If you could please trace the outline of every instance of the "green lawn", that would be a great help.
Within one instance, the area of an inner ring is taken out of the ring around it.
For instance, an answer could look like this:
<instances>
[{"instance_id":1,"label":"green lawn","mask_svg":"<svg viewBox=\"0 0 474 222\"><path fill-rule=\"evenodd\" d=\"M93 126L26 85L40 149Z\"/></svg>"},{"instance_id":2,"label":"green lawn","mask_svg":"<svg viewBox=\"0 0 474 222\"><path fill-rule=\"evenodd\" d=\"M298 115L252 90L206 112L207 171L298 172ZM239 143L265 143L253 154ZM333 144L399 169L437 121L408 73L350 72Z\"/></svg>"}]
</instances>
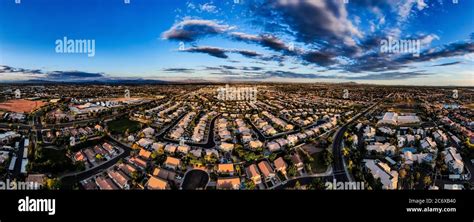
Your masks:
<instances>
[{"instance_id":1,"label":"green lawn","mask_svg":"<svg viewBox=\"0 0 474 222\"><path fill-rule=\"evenodd\" d=\"M139 122L127 119L121 119L117 120L109 121L108 126L109 131L113 133L117 133L122 134L128 129L130 133L132 133L136 132L141 129L140 124Z\"/></svg>"},{"instance_id":2,"label":"green lawn","mask_svg":"<svg viewBox=\"0 0 474 222\"><path fill-rule=\"evenodd\" d=\"M29 163L30 170L35 172L46 173L51 173L55 174L77 170L76 165L72 163L71 159L66 156L66 150L58 150L41 148L37 148L34 160Z\"/></svg>"},{"instance_id":3,"label":"green lawn","mask_svg":"<svg viewBox=\"0 0 474 222\"><path fill-rule=\"evenodd\" d=\"M315 161L311 162L311 166L313 173L322 173L326 172L327 168L328 167L324 165L323 152L321 151L322 152L318 152L314 153L311 155L314 160Z\"/></svg>"}]
</instances>

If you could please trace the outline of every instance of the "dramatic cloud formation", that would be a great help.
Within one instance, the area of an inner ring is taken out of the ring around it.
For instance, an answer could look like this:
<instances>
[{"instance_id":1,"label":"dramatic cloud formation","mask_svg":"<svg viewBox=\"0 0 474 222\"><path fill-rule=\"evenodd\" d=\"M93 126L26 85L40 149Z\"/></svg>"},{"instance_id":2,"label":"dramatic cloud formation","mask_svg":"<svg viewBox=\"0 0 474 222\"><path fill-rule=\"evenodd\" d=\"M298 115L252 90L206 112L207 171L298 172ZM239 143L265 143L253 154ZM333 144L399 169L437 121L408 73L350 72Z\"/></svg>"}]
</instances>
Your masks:
<instances>
[{"instance_id":1,"label":"dramatic cloud formation","mask_svg":"<svg viewBox=\"0 0 474 222\"><path fill-rule=\"evenodd\" d=\"M279 52L281 52L285 54L295 54L295 47L293 46L288 45L283 41L275 36L267 34L263 35L253 35L240 32L234 32L230 33L231 38L232 38L239 41L244 41L244 42L257 44L263 47Z\"/></svg>"},{"instance_id":2,"label":"dramatic cloud formation","mask_svg":"<svg viewBox=\"0 0 474 222\"><path fill-rule=\"evenodd\" d=\"M283 27L286 29L281 31L291 31L296 39L298 41L312 44L317 43L323 44L325 42L330 44L341 43L348 45L355 45L353 37L362 37L362 32L349 20L347 11L343 1L336 0L320 1L279 0L274 1L268 0L251 6L252 12L267 19L271 19L279 24L285 24L274 27L265 27L272 31Z\"/></svg>"},{"instance_id":3,"label":"dramatic cloud formation","mask_svg":"<svg viewBox=\"0 0 474 222\"><path fill-rule=\"evenodd\" d=\"M454 43L433 49L429 48L433 41L441 39L437 34L426 34L406 35L407 38L419 41L421 47L426 49L417 58L410 54L399 54L381 53L381 41L391 38L396 38L401 34L400 25L410 17L412 10L424 10L428 5L413 0L397 1L362 0L353 2L360 9L366 9L378 19L377 23L372 22L371 30L387 24L383 11L391 13L395 20L384 32L374 32L365 36L358 26L361 22L360 17L355 17L355 22L351 21L345 4L340 0L317 1L280 0L272 1L264 0L250 2L246 5L253 16L251 19L254 24L261 26L265 33L256 35L238 31L228 32L238 28L211 20L194 20L186 19L176 24L163 34L164 39L187 41L194 41L202 37L216 35L233 40L259 46L281 54L263 55L251 50L237 50L208 46L197 46L183 50L184 52L204 53L214 57L228 59L228 53L237 53L246 57L268 62L272 61L277 62L280 66L284 66L286 57L292 57L305 66L314 65L333 70L340 70L350 73L373 72L384 72L408 68L413 63L429 61L472 53L472 43ZM400 72L395 76L409 77L412 72ZM295 42L281 39L280 36L292 37ZM294 42L302 44L303 48L295 47ZM302 75L308 77L312 75Z\"/></svg>"},{"instance_id":4,"label":"dramatic cloud formation","mask_svg":"<svg viewBox=\"0 0 474 222\"><path fill-rule=\"evenodd\" d=\"M234 53L242 55L242 56L251 58L256 57L262 56L262 55L254 51L249 50L231 49L225 49L216 47L206 46L202 46L198 47L192 47L181 50L179 51L185 52L198 53L202 53L207 54L214 57L220 58L224 58L225 60L229 56L225 53Z\"/></svg>"},{"instance_id":5,"label":"dramatic cloud formation","mask_svg":"<svg viewBox=\"0 0 474 222\"><path fill-rule=\"evenodd\" d=\"M214 57L221 58L228 58L228 55L226 55L227 50L225 49L215 47L205 46L202 46L198 47L192 47L181 50L179 50L183 52L200 53L204 53Z\"/></svg>"},{"instance_id":6,"label":"dramatic cloud formation","mask_svg":"<svg viewBox=\"0 0 474 222\"><path fill-rule=\"evenodd\" d=\"M190 19L186 19L174 25L168 30L161 34L163 39L180 41L189 42L195 41L200 38L213 35L221 34L228 31L233 29L233 27L226 25L222 25L215 21L207 20Z\"/></svg>"}]
</instances>

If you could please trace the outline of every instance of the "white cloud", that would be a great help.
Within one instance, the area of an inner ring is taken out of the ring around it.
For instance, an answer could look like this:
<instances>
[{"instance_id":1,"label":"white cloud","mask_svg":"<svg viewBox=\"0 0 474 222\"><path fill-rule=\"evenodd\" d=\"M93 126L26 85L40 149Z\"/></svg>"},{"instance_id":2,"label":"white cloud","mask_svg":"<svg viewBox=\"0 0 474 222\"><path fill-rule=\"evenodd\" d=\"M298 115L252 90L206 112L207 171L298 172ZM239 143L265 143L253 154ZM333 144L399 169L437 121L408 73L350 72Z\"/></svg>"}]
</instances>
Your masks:
<instances>
[{"instance_id":1,"label":"white cloud","mask_svg":"<svg viewBox=\"0 0 474 222\"><path fill-rule=\"evenodd\" d=\"M207 3L203 4L199 6L200 10L201 11L211 13L217 13L218 11L217 7L211 3Z\"/></svg>"}]
</instances>

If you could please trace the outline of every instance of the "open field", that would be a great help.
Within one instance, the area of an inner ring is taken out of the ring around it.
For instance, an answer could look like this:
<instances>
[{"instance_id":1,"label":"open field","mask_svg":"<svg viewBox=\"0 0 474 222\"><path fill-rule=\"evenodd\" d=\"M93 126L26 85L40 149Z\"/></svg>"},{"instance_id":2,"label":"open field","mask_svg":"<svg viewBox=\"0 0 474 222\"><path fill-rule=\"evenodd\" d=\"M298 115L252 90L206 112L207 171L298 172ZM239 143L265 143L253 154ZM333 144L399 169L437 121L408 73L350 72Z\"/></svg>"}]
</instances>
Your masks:
<instances>
[{"instance_id":1,"label":"open field","mask_svg":"<svg viewBox=\"0 0 474 222\"><path fill-rule=\"evenodd\" d=\"M47 102L39 101L33 101L22 99L17 99L13 100L9 100L2 103L0 103L0 110L11 111L9 112L28 113L34 111L34 110L43 106L47 104Z\"/></svg>"},{"instance_id":2,"label":"open field","mask_svg":"<svg viewBox=\"0 0 474 222\"><path fill-rule=\"evenodd\" d=\"M140 129L140 125L139 122L134 121L127 119L120 119L118 120L114 120L108 123L108 127L111 132L114 133L118 133L123 134L127 129L132 133L137 131Z\"/></svg>"}]
</instances>

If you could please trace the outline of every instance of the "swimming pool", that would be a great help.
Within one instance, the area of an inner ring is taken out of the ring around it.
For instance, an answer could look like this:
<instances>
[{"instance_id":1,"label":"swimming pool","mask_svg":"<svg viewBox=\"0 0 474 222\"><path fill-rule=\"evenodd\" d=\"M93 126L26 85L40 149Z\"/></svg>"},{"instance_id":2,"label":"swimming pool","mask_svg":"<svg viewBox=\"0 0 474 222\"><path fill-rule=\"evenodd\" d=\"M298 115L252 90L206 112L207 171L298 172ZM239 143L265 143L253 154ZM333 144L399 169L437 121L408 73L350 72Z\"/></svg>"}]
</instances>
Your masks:
<instances>
[{"instance_id":1,"label":"swimming pool","mask_svg":"<svg viewBox=\"0 0 474 222\"><path fill-rule=\"evenodd\" d=\"M416 148L410 147L406 147L402 149L401 150L402 154L403 153L407 151L409 151L413 153L414 153L418 150Z\"/></svg>"}]
</instances>

